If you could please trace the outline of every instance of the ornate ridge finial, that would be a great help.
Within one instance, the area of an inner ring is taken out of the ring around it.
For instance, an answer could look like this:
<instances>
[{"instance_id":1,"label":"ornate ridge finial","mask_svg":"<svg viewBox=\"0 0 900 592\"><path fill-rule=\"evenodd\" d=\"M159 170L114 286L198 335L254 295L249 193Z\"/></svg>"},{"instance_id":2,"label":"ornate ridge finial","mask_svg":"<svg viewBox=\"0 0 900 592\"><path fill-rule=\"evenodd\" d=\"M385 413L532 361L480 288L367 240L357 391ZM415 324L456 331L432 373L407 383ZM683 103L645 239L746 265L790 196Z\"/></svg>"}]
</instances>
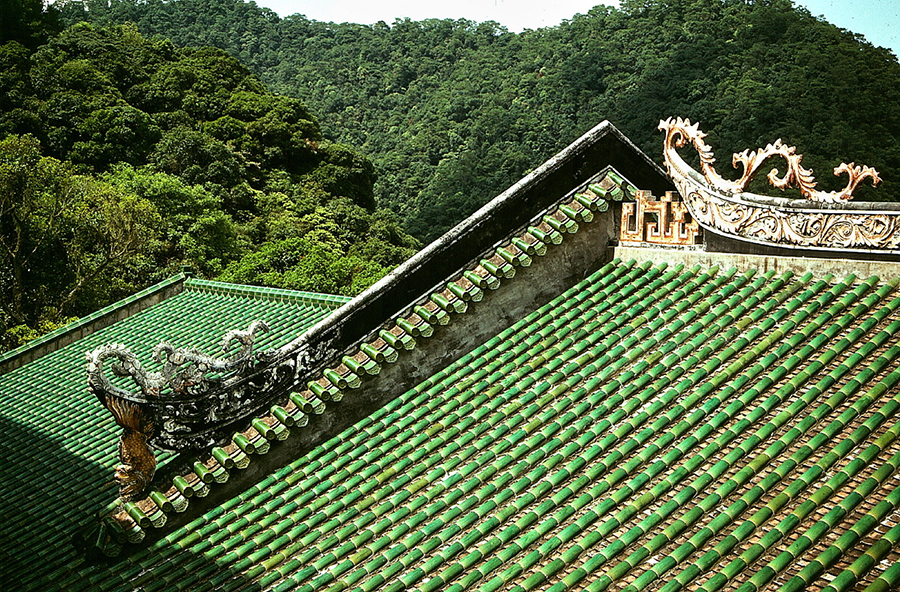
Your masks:
<instances>
[{"instance_id":1,"label":"ornate ridge finial","mask_svg":"<svg viewBox=\"0 0 900 592\"><path fill-rule=\"evenodd\" d=\"M118 446L120 464L116 469L115 479L119 486L120 497L127 501L138 498L152 482L156 468L156 459L150 447L173 451L210 446L228 436L227 427L257 411L261 404L252 394L260 390L258 385L250 384L231 389L220 389L227 379L251 374L258 363L272 361L275 352L253 352L253 343L258 334L270 330L263 321L254 321L246 331L233 330L225 334L222 341L223 358L210 357L192 349L177 348L167 343L161 343L154 349L153 360L164 365L160 372L148 372L125 345L113 343L105 345L87 354L89 389L112 415L117 425L123 429ZM113 384L105 374L105 363L109 358L114 360L109 367L114 376L131 377L141 390L137 394ZM228 355L236 342L240 349Z\"/></svg>"},{"instance_id":2,"label":"ornate ridge finial","mask_svg":"<svg viewBox=\"0 0 900 592\"><path fill-rule=\"evenodd\" d=\"M658 129L665 131L664 154L670 173L679 166L673 157L676 148L682 148L689 140L699 154L702 172L707 182L715 189L728 193L742 193L765 161L774 156L782 156L788 165L784 177L779 177L779 171L773 168L766 177L774 187L783 190L789 187L797 187L805 199L827 203L835 203L852 199L852 193L863 179L871 178L875 186L882 180L874 168L843 163L834 169L835 176L847 173L848 182L844 189L834 192L823 192L815 189L816 183L812 170L804 168L801 164L803 156L796 153L796 147L786 145L779 139L758 151L745 150L732 156L732 163L735 169L740 164L744 170L741 178L736 181L730 181L721 177L713 166L715 159L712 149L703 139L707 136L699 128L699 124L692 124L688 119L670 118L660 122Z\"/></svg>"}]
</instances>

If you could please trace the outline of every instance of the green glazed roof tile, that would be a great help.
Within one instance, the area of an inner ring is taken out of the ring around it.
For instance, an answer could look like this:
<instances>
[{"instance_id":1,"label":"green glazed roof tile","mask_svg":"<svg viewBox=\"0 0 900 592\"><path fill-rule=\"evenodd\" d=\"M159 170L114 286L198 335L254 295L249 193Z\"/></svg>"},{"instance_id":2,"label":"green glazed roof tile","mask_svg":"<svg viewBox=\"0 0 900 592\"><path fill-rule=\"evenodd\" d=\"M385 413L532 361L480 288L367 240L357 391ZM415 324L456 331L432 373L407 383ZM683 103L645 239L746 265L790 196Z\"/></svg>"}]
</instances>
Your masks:
<instances>
[{"instance_id":1,"label":"green glazed roof tile","mask_svg":"<svg viewBox=\"0 0 900 592\"><path fill-rule=\"evenodd\" d=\"M145 589L352 590L642 590L804 588L888 590L899 584L900 572L888 562L900 541L896 476L900 461L900 303L894 282L705 269L615 261L349 428L189 523L110 564L93 562L62 543L86 519L114 463L115 434L110 420L80 393L46 387L47 402L37 406L27 389L67 383L53 379L67 363L81 371L79 356L64 348L0 379L3 443L11 449L0 462L31 477L13 482L3 497L4 556L31 589L104 590L140 585ZM341 389L365 386L385 363L403 364L411 339L433 339L431 331L462 313L449 298L479 306L482 293L515 281L500 265L535 265L576 224L590 224L603 199L626 182L612 188L590 188L441 290L413 306L379 340L350 353L307 389L254 423L253 437L235 437L259 462L257 449L299 428L296 419L315 405L340 405ZM290 326L266 336L271 347L290 339L326 312L341 302L188 280L185 292L129 319L139 332L169 331L171 341L213 349L220 333L208 335L222 317L290 319ZM194 465L194 497L213 487L240 463L237 454L215 449ZM143 510L127 504L126 511L144 524L160 520L177 502L160 491ZM39 459L48 459L61 477L48 488L39 478ZM107 528L112 553L130 533ZM112 326L108 338L126 340L126 327ZM26 552L27 547L49 548L49 556ZM92 430L75 432L87 419L97 424ZM71 410L55 413L64 400Z\"/></svg>"},{"instance_id":2,"label":"green glazed roof tile","mask_svg":"<svg viewBox=\"0 0 900 592\"><path fill-rule=\"evenodd\" d=\"M151 349L157 343L148 341L146 336L215 353L223 333L257 319L268 321L273 330L258 341L261 348L277 347L296 337L348 299L281 291L273 301L272 293L244 286L228 291L227 284L190 279L184 280L184 290L140 312L0 376L0 432L7 464L2 476L4 493L0 506L0 552L6 574L15 574L14 582L39 589L47 585L48 575L79 556L71 541L74 531L88 523L95 512L117 495L111 479L116 459L117 430L102 407L86 393L84 377L84 353L108 342L122 342L142 360L151 365ZM183 278L176 277L108 308L116 311L141 297L154 294ZM146 515L150 521L161 521L160 515ZM170 457L164 454L159 459L163 465ZM77 325L60 331L78 330ZM213 470L213 479L223 476ZM58 544L47 544L56 536ZM21 526L40 524L41 528ZM16 474L14 482L6 478ZM35 562L43 565L35 570Z\"/></svg>"}]
</instances>

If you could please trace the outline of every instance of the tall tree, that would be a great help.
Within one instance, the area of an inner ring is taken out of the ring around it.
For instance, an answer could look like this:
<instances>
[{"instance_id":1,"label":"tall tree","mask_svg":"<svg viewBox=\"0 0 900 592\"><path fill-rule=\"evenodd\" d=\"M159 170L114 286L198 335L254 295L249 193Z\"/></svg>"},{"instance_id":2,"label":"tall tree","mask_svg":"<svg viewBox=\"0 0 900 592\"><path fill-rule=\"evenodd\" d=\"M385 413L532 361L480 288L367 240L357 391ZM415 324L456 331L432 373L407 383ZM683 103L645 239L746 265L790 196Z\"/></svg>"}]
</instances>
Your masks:
<instances>
[{"instance_id":1,"label":"tall tree","mask_svg":"<svg viewBox=\"0 0 900 592\"><path fill-rule=\"evenodd\" d=\"M0 309L4 326L28 325L35 327L43 320L71 313L78 298L88 291L104 290L110 274L127 268L131 258L140 254L155 237L161 219L153 205L135 195L89 177L74 174L73 164L40 155L40 144L34 137L11 135L0 141L0 278Z\"/></svg>"},{"instance_id":2,"label":"tall tree","mask_svg":"<svg viewBox=\"0 0 900 592\"><path fill-rule=\"evenodd\" d=\"M61 322L65 317L85 314L174 273L186 263L205 277L215 277L243 258L285 239L304 239L328 255L332 273L317 275L304 289L356 293L413 253L416 245L389 216L375 213L372 163L353 148L323 139L315 118L299 99L273 94L237 60L216 48L179 49L163 38L145 39L132 24L103 28L79 22L33 51L14 40L0 45L0 137L2 141L2 198L0 202L0 301L0 333L11 337L3 348ZM364 273L348 269L360 267L360 257L367 257Z\"/></svg>"},{"instance_id":3,"label":"tall tree","mask_svg":"<svg viewBox=\"0 0 900 592\"><path fill-rule=\"evenodd\" d=\"M900 112L900 65L891 53L813 16L790 0L622 0L618 9L600 5L557 26L513 34L496 24L456 20L397 21L372 25L321 23L296 15L281 19L242 0L113 0L104 11L80 15L112 22L132 21L147 34L159 33L185 44L213 44L246 61L273 90L302 99L321 119L325 137L354 144L372 159L379 176L374 190L377 203L398 213L406 229L425 240L432 239L597 123L608 118L655 159L661 154L657 122L675 114L699 120L722 157L779 139L797 145L823 185L830 181L828 172L842 160L867 163L885 173L879 189L861 188L859 199L900 200Z\"/></svg>"},{"instance_id":4,"label":"tall tree","mask_svg":"<svg viewBox=\"0 0 900 592\"><path fill-rule=\"evenodd\" d=\"M0 15L4 15L0 22L0 45L9 41L15 41L28 48L33 49L46 42L48 38L61 30L58 10L51 5L47 5L43 0L0 0Z\"/></svg>"}]
</instances>

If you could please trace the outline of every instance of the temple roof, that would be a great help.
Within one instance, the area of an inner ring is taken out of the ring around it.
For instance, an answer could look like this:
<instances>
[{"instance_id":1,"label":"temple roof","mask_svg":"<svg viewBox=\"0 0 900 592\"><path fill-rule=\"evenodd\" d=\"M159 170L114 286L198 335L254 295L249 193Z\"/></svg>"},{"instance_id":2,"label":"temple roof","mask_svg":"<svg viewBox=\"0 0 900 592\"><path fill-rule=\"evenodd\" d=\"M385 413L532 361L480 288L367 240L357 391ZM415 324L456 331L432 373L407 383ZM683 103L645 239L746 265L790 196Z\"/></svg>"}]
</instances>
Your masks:
<instances>
[{"instance_id":1,"label":"temple roof","mask_svg":"<svg viewBox=\"0 0 900 592\"><path fill-rule=\"evenodd\" d=\"M16 483L0 505L7 577L32 589L99 590L566 590L893 589L898 585L900 382L900 265L889 261L828 259L710 252L677 196L653 197L669 188L662 172L605 122L368 291L322 319L339 301L323 302L314 328L293 319L318 298L245 289L218 313L201 304L221 325L202 326L163 308L180 297L211 287L222 293L228 286L187 279L183 293L0 377L2 415L16 429L0 483ZM111 418L82 385L38 396L31 386L54 376L85 376L72 357L44 367L70 349L79 355L110 340L122 341L142 360L160 338L209 352L225 331L259 319L273 326L254 346L278 350L235 379L236 385L289 364L290 387L266 400L266 411L216 449L160 455L161 471L143 499L112 501L111 470L116 432Z\"/></svg>"},{"instance_id":2,"label":"temple roof","mask_svg":"<svg viewBox=\"0 0 900 592\"><path fill-rule=\"evenodd\" d=\"M111 417L95 400L85 394L84 353L107 342L123 342L148 360L155 342L146 338L168 339L207 351L214 351L223 334L238 324L247 324L249 319L281 320L262 340L261 346L278 347L348 300L344 297L241 286L201 280L179 275L98 313L30 347L39 350L52 341L69 341L73 333L78 339L0 376L0 548L0 580L10 584L2 589L21 589L12 583L35 589L45 589L59 573L67 573L73 560L83 551L71 543L78 530L94 522L97 513L115 500L116 490L111 481L117 437ZM144 310L80 337L91 329L91 323L108 317L121 318L130 306L142 300L160 300ZM29 347L4 355L6 362L29 353ZM163 465L172 455L161 457Z\"/></svg>"},{"instance_id":3,"label":"temple roof","mask_svg":"<svg viewBox=\"0 0 900 592\"><path fill-rule=\"evenodd\" d=\"M876 569L862 575L866 584L885 569L879 562L900 529L887 530L900 500L894 491L900 459L900 388L896 280L804 277L665 265L641 266L615 261L337 436L323 443L240 495L111 568L83 568L59 584L69 590L113 588L126 577L131 585L165 589L240 587L281 590L393 589L399 586L426 589L635 589L703 583L711 590L738 583L790 583L801 588L825 575L858 584L845 569L862 554Z\"/></svg>"}]
</instances>

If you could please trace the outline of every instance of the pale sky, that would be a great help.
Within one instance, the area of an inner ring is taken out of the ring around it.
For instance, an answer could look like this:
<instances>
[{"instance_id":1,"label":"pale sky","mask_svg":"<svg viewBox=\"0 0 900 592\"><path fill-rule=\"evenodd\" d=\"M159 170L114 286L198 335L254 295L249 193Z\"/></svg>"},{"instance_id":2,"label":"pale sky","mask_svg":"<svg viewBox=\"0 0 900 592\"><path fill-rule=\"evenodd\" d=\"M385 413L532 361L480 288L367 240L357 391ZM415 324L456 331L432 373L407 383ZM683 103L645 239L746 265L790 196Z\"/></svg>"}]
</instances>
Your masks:
<instances>
[{"instance_id":1,"label":"pale sky","mask_svg":"<svg viewBox=\"0 0 900 592\"><path fill-rule=\"evenodd\" d=\"M313 20L328 22L348 22L371 24L382 20L390 24L397 18L408 17L416 21L431 18L464 18L478 22L494 20L513 32L556 25L578 13L586 13L594 6L601 3L617 5L617 1L602 2L597 0L455 0L451 2L432 2L416 0L255 0L258 5L270 8L283 17L299 13ZM863 34L870 43L892 49L896 55L900 55L900 0L795 0L796 4L806 6L814 16L824 16L826 20L842 28Z\"/></svg>"},{"instance_id":2,"label":"pale sky","mask_svg":"<svg viewBox=\"0 0 900 592\"><path fill-rule=\"evenodd\" d=\"M801 0L794 3L804 6L815 16L824 16L827 21L839 27L864 35L868 41L875 45L892 49L895 55L900 56L900 0Z\"/></svg>"},{"instance_id":3,"label":"pale sky","mask_svg":"<svg viewBox=\"0 0 900 592\"><path fill-rule=\"evenodd\" d=\"M534 29L549 26L554 26L578 13L585 13L598 4L616 5L617 1L604 2L600 0L552 0L548 1L496 0L457 0L438 2L422 0L256 0L257 5L270 8L283 17L299 13L313 20L328 22L350 22L364 24L372 24L382 20L390 24L397 18L409 17L413 20L456 18L463 18L478 22L491 20L496 21L512 32L519 32L526 28Z\"/></svg>"}]
</instances>

